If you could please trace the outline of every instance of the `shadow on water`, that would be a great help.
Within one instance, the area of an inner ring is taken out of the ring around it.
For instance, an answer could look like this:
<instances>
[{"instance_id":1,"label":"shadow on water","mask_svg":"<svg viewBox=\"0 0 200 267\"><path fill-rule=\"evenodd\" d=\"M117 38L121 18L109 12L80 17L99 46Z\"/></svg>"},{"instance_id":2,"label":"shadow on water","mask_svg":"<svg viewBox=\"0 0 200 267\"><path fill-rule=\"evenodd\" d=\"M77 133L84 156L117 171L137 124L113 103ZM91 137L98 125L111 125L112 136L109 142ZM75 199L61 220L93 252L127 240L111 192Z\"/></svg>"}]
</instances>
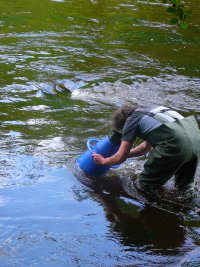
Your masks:
<instances>
[{"instance_id":1,"label":"shadow on water","mask_svg":"<svg viewBox=\"0 0 200 267\"><path fill-rule=\"evenodd\" d=\"M110 223L109 237L118 240L122 245L127 247L126 251L131 251L137 248L154 253L167 256L175 256L188 250L185 246L188 232L187 225L188 216L192 213L199 217L199 215L195 210L197 207L197 197L193 191L184 192L180 192L173 188L169 185L165 187L158 187L151 190L142 187L137 180L137 175L129 176L123 176L112 172L103 177L95 178L88 177L74 164L72 172L77 179L83 184L92 189L91 197L101 204L105 212L107 219Z\"/></svg>"},{"instance_id":2,"label":"shadow on water","mask_svg":"<svg viewBox=\"0 0 200 267\"><path fill-rule=\"evenodd\" d=\"M115 237L117 235L119 239L122 244L130 247L135 246L144 247L144 246L150 250L160 250L160 253L167 255L174 254L178 252L171 249L179 248L184 242L185 240L185 232L183 226L183 221L181 216L166 211L150 205L149 204L145 204L139 207L137 206L138 202L131 202L130 199L115 196L101 193L99 196L101 201L105 208L107 218L111 223L111 231Z\"/></svg>"}]
</instances>

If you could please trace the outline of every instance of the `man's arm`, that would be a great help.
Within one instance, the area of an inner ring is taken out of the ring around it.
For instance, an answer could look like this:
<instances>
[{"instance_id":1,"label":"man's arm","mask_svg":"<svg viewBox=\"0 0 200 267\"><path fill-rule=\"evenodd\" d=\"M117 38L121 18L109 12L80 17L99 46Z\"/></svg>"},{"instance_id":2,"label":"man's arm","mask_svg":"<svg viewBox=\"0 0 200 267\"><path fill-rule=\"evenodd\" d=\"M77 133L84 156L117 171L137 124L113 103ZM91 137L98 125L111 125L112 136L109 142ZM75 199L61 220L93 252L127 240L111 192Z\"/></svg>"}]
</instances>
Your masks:
<instances>
[{"instance_id":1,"label":"man's arm","mask_svg":"<svg viewBox=\"0 0 200 267\"><path fill-rule=\"evenodd\" d=\"M146 141L142 143L134 148L131 149L129 154L128 157L129 158L142 156L144 155L151 150L151 145Z\"/></svg>"},{"instance_id":2,"label":"man's arm","mask_svg":"<svg viewBox=\"0 0 200 267\"><path fill-rule=\"evenodd\" d=\"M100 165L117 165L123 163L129 156L130 151L132 147L132 142L124 141L122 141L122 142L119 149L117 153L110 157L106 158L98 154L94 153L92 156L94 160L95 164Z\"/></svg>"}]
</instances>

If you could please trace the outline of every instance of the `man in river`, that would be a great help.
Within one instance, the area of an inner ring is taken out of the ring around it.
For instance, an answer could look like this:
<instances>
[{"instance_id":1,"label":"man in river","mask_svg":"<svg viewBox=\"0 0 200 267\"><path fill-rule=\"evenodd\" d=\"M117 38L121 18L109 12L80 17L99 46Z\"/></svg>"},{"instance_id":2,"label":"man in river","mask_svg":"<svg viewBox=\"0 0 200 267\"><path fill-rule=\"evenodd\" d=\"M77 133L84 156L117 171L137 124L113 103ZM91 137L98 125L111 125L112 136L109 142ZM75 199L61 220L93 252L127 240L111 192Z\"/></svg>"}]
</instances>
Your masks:
<instances>
[{"instance_id":1,"label":"man in river","mask_svg":"<svg viewBox=\"0 0 200 267\"><path fill-rule=\"evenodd\" d=\"M200 156L200 132L198 125L194 116L184 117L177 112L169 108L163 107L159 107L151 109L138 109L138 107L133 105L128 105L120 108L113 114L113 128L122 133L122 138L120 147L117 153L112 156L107 158L95 153L93 155L94 162L99 165L115 165L123 163L128 158L136 157L144 155L148 152L148 157L141 174L139 178L140 182L145 185L162 185L170 179L174 174L175 178L175 185L179 188L186 188L191 185L194 181L195 174ZM133 144L137 137L143 140L143 142L134 148Z\"/></svg>"}]
</instances>

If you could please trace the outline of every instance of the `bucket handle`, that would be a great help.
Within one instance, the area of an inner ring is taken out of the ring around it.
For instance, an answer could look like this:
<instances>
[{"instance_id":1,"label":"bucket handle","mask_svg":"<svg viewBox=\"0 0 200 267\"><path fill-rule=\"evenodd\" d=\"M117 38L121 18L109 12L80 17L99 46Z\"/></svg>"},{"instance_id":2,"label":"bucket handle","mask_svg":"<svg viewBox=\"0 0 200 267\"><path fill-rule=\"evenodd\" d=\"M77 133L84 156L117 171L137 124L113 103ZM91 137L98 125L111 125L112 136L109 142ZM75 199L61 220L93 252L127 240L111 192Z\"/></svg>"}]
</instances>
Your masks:
<instances>
[{"instance_id":1,"label":"bucket handle","mask_svg":"<svg viewBox=\"0 0 200 267\"><path fill-rule=\"evenodd\" d=\"M87 146L88 150L92 153L94 153L94 148L97 142L101 141L100 140L95 138L90 138L87 142ZM120 166L120 164L118 165L108 166L113 169L121 167ZM95 145L93 144L91 143L95 143Z\"/></svg>"},{"instance_id":2,"label":"bucket handle","mask_svg":"<svg viewBox=\"0 0 200 267\"><path fill-rule=\"evenodd\" d=\"M87 146L88 150L92 153L94 153L94 147L95 145L91 143L95 143L95 144L101 140L94 138L90 138L87 142Z\"/></svg>"}]
</instances>

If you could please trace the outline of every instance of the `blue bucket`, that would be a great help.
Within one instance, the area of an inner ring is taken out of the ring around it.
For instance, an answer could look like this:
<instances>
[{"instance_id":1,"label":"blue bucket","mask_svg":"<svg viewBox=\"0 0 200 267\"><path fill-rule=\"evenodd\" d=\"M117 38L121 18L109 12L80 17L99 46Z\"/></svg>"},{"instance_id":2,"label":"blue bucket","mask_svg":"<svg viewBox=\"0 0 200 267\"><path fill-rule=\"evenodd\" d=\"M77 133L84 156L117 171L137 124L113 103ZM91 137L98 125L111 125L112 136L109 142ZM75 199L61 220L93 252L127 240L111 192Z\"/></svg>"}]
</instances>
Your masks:
<instances>
[{"instance_id":1,"label":"blue bucket","mask_svg":"<svg viewBox=\"0 0 200 267\"><path fill-rule=\"evenodd\" d=\"M92 155L95 151L98 154L102 155L104 157L109 157L115 154L119 149L119 145L114 144L109 138L108 136L101 140L97 139L89 139L87 142L87 146L88 150L78 157L77 161L76 161L79 166L84 172L90 176L97 177L104 175L110 168L116 168L119 166L106 166L96 165L93 160Z\"/></svg>"}]
</instances>

